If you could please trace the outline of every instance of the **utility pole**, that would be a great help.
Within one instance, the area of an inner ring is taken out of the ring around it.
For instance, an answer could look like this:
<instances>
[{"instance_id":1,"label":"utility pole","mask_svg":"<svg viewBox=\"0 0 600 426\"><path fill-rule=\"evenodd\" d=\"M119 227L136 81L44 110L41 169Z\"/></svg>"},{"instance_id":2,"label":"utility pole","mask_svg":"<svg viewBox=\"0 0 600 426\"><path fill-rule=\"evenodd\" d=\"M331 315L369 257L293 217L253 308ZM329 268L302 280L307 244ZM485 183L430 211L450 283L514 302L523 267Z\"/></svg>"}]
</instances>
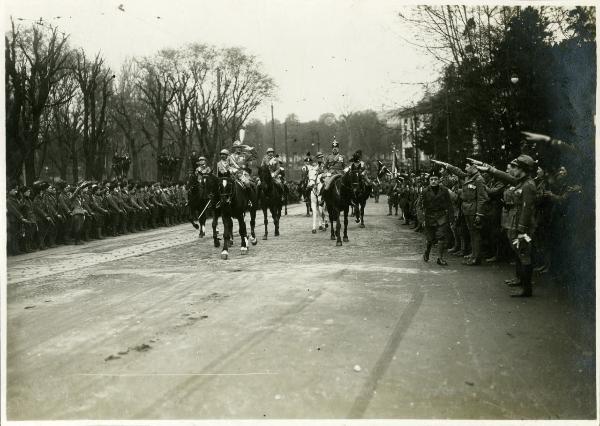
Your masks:
<instances>
[{"instance_id":1,"label":"utility pole","mask_svg":"<svg viewBox=\"0 0 600 426\"><path fill-rule=\"evenodd\" d=\"M447 87L445 91L446 115L446 129L447 151L447 162L450 162L450 124L449 113L450 115L449 109L448 94Z\"/></svg>"},{"instance_id":2,"label":"utility pole","mask_svg":"<svg viewBox=\"0 0 600 426\"><path fill-rule=\"evenodd\" d=\"M275 151L276 153L276 145L275 134L274 115L273 104L271 104L271 108L272 124L272 134L273 144L273 148Z\"/></svg>"},{"instance_id":3,"label":"utility pole","mask_svg":"<svg viewBox=\"0 0 600 426\"><path fill-rule=\"evenodd\" d=\"M418 155L417 134L417 117L416 112L413 108L413 137L414 157L414 161L415 171L418 170Z\"/></svg>"},{"instance_id":4,"label":"utility pole","mask_svg":"<svg viewBox=\"0 0 600 426\"><path fill-rule=\"evenodd\" d=\"M288 144L287 125L287 121L285 121L284 124L284 138L285 156L286 156L285 160L286 170L288 169Z\"/></svg>"},{"instance_id":5,"label":"utility pole","mask_svg":"<svg viewBox=\"0 0 600 426\"><path fill-rule=\"evenodd\" d=\"M217 120L216 132L217 140L217 151L215 157L215 166L214 170L217 170L217 165L220 154L221 148L222 150L221 144L222 145L220 133L221 117L221 96L220 92L221 80L221 72L220 68L217 68L217 112L216 116Z\"/></svg>"}]
</instances>

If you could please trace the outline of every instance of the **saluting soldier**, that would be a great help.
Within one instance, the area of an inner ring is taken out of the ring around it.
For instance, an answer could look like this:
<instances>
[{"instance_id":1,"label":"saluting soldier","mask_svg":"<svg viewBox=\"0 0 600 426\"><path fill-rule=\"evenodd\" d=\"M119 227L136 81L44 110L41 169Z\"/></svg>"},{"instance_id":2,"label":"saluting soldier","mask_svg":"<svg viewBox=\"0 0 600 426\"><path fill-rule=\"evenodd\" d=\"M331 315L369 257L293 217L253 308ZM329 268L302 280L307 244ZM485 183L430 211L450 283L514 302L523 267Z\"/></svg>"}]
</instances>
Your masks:
<instances>
[{"instance_id":1,"label":"saluting soldier","mask_svg":"<svg viewBox=\"0 0 600 426\"><path fill-rule=\"evenodd\" d=\"M516 269L517 281L511 284L521 287L518 291L510 295L514 297L532 297L532 261L531 257L533 237L535 230L535 218L536 186L532 176L536 167L535 161L530 156L522 154L513 161L514 168L510 174L502 172L488 165L479 167L480 170L487 171L499 179L514 186L514 200L515 210L509 233L512 248L516 254Z\"/></svg>"},{"instance_id":2,"label":"saluting soldier","mask_svg":"<svg viewBox=\"0 0 600 426\"><path fill-rule=\"evenodd\" d=\"M439 255L436 264L446 266L447 262L445 259L450 231L449 225L452 215L453 208L449 191L446 187L440 184L440 179L437 174L432 173L429 178L429 186L424 189L421 195L424 220L424 226L427 243L426 249L423 258L425 262L429 262L430 251L437 240L438 245Z\"/></svg>"},{"instance_id":3,"label":"saluting soldier","mask_svg":"<svg viewBox=\"0 0 600 426\"><path fill-rule=\"evenodd\" d=\"M452 165L445 163L447 170L464 180L462 186L460 195L461 199L461 207L466 223L470 238L472 252L470 258L463 262L467 266L481 265L481 231L483 223L485 203L489 200L485 187L484 180L475 164L468 162L465 166L465 172Z\"/></svg>"}]
</instances>

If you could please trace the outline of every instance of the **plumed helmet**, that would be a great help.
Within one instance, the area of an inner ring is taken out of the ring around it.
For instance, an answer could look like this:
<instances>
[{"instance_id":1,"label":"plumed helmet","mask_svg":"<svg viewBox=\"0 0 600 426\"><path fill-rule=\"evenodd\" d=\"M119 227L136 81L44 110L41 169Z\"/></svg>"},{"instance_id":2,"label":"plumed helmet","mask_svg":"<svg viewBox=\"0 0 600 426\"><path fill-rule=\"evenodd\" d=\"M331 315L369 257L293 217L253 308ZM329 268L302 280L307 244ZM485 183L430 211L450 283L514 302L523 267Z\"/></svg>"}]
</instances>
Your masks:
<instances>
[{"instance_id":1,"label":"plumed helmet","mask_svg":"<svg viewBox=\"0 0 600 426\"><path fill-rule=\"evenodd\" d=\"M222 149L220 152L221 155L228 155L230 154L228 150L226 149Z\"/></svg>"},{"instance_id":2,"label":"plumed helmet","mask_svg":"<svg viewBox=\"0 0 600 426\"><path fill-rule=\"evenodd\" d=\"M237 140L233 142L233 147L238 147L242 146L242 145L241 141Z\"/></svg>"},{"instance_id":3,"label":"plumed helmet","mask_svg":"<svg viewBox=\"0 0 600 426\"><path fill-rule=\"evenodd\" d=\"M339 142L337 141L335 135L332 142L332 147L339 147Z\"/></svg>"}]
</instances>

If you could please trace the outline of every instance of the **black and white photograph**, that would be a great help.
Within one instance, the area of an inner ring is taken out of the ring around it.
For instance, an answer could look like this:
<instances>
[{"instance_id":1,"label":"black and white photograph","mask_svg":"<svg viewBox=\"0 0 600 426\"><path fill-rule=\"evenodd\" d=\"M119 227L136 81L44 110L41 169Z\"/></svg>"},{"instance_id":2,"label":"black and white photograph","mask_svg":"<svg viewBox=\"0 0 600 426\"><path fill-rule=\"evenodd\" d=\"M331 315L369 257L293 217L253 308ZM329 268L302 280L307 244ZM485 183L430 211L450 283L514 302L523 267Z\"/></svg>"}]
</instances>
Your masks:
<instances>
[{"instance_id":1,"label":"black and white photograph","mask_svg":"<svg viewBox=\"0 0 600 426\"><path fill-rule=\"evenodd\" d=\"M358 425L498 423L597 425L599 420L596 291L596 135L597 54L595 2L413 2L374 0L7 0L0 5L4 37L2 139L0 193L5 208L0 289L2 354L0 423L5 424L229 424L297 424Z\"/></svg>"}]
</instances>

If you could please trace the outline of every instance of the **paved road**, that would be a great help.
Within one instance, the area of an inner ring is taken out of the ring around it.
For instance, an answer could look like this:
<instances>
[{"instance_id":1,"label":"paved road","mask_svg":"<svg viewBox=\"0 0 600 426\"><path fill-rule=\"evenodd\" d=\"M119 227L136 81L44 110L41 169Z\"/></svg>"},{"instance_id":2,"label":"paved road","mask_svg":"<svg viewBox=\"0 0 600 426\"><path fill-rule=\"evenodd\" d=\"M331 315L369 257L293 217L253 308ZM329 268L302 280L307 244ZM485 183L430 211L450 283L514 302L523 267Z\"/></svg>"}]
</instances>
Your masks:
<instances>
[{"instance_id":1,"label":"paved road","mask_svg":"<svg viewBox=\"0 0 600 426\"><path fill-rule=\"evenodd\" d=\"M350 223L350 242L338 249L325 233L312 234L302 205L294 206L281 223L281 235L259 243L246 257L232 249L230 261L222 261L209 240L200 240L191 226L184 225L11 258L8 262L7 320L8 418L14 420L49 419L361 418L560 419L595 418L595 355L593 338L565 301L549 287L537 283L534 299L512 300L502 282L510 273L509 266L491 266L469 269L453 259L449 268L421 262L422 236L400 225L396 217L388 217L384 196L381 203L367 205L366 230Z\"/></svg>"}]
</instances>

